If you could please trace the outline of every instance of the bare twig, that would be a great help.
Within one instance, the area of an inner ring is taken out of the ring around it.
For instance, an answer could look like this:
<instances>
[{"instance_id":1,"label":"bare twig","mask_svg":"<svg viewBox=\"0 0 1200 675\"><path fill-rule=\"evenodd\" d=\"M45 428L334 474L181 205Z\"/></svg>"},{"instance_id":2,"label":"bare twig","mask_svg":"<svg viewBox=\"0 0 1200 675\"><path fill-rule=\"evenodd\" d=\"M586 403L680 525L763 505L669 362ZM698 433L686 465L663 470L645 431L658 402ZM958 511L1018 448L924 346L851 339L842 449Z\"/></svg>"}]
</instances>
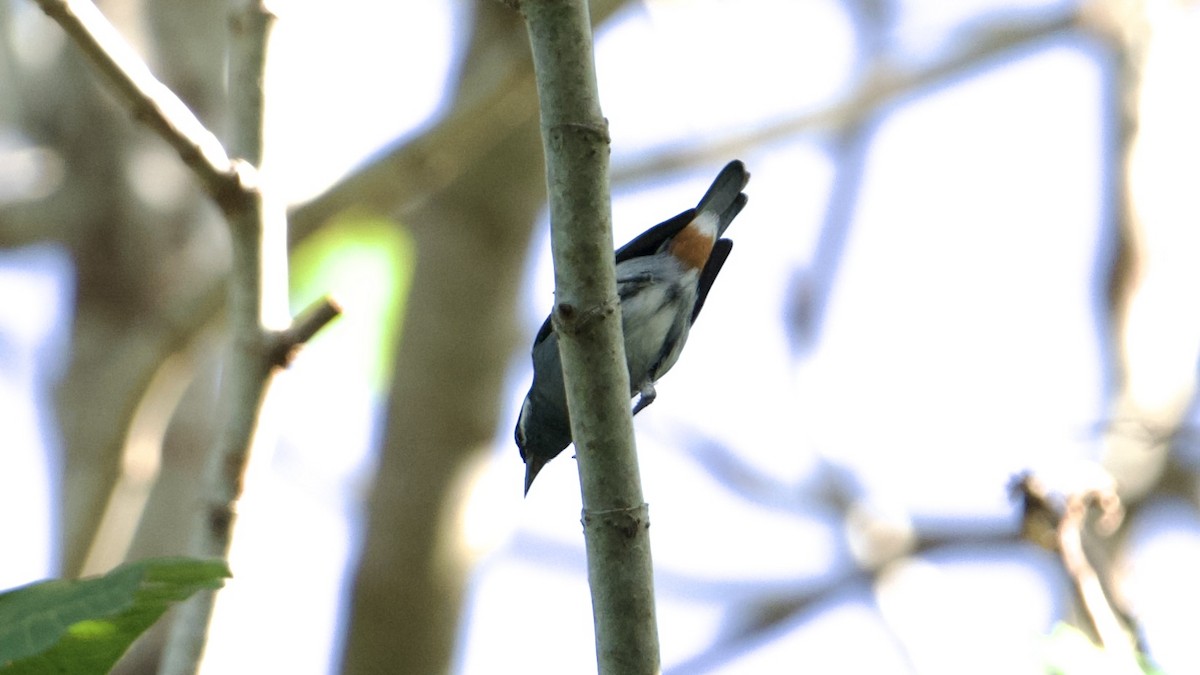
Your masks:
<instances>
[{"instance_id":1,"label":"bare twig","mask_svg":"<svg viewBox=\"0 0 1200 675\"><path fill-rule=\"evenodd\" d=\"M215 135L204 126L178 97L152 74L144 62L93 4L87 0L37 0L43 11L60 25L112 83L113 89L131 109L135 118L149 126L173 147L223 208L254 188L258 183L253 166L231 159Z\"/></svg>"},{"instance_id":2,"label":"bare twig","mask_svg":"<svg viewBox=\"0 0 1200 675\"><path fill-rule=\"evenodd\" d=\"M268 347L268 361L279 367L287 367L294 358L298 348L309 341L318 332L342 313L342 307L330 297L322 297L301 312L287 329L271 333L271 343Z\"/></svg>"},{"instance_id":3,"label":"bare twig","mask_svg":"<svg viewBox=\"0 0 1200 675\"><path fill-rule=\"evenodd\" d=\"M1119 653L1136 663L1130 641L1115 612L1110 605L1095 568L1091 564L1083 547L1083 534L1089 510L1094 506L1101 510L1100 524L1114 529L1120 520L1120 502L1113 489L1094 489L1068 496L1064 513L1058 529L1058 544L1061 557L1065 568L1075 584L1083 605L1102 644L1110 653Z\"/></svg>"},{"instance_id":4,"label":"bare twig","mask_svg":"<svg viewBox=\"0 0 1200 675\"><path fill-rule=\"evenodd\" d=\"M1125 624L1124 615L1113 603L1083 544L1092 508L1099 512L1093 529L1099 536L1109 536L1118 528L1123 518L1123 508L1116 491L1115 482L1108 478L1098 478L1066 494L1058 495L1030 472L1014 478L1012 490L1022 501L1024 510L1023 527L1027 537L1048 548L1057 551L1065 571L1071 579L1082 607L1100 644L1115 662L1123 664L1132 673L1141 672L1134 632Z\"/></svg>"}]
</instances>

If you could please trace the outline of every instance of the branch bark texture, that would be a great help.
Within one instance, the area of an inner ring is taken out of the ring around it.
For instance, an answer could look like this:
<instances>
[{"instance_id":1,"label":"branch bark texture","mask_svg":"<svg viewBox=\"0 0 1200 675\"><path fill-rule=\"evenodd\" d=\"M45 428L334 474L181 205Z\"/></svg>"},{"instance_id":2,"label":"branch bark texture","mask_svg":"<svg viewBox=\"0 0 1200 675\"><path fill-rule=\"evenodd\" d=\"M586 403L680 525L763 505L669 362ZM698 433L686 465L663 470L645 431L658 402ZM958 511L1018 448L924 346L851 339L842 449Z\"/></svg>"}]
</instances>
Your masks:
<instances>
[{"instance_id":1,"label":"branch bark texture","mask_svg":"<svg viewBox=\"0 0 1200 675\"><path fill-rule=\"evenodd\" d=\"M660 672L647 506L643 501L630 414L630 389L622 336L620 306L616 292L608 176L609 136L600 108L587 3L583 0L526 0L520 4L530 36L539 98L551 217L551 235L557 297L552 319L558 334L573 436L576 445L583 501L583 519L596 637L598 667L601 674Z\"/></svg>"}]
</instances>

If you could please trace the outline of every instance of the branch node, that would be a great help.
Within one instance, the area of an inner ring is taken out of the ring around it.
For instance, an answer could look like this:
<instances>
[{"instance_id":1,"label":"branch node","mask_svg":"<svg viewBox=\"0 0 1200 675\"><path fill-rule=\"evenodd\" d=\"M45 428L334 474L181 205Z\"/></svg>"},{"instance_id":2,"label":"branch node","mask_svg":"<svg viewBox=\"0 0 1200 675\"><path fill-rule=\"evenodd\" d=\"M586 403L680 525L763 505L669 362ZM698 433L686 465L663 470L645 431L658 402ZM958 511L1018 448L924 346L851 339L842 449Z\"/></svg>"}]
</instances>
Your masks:
<instances>
[{"instance_id":1,"label":"branch node","mask_svg":"<svg viewBox=\"0 0 1200 675\"><path fill-rule=\"evenodd\" d=\"M607 119L602 117L598 123L592 123L573 121L565 121L547 125L546 132L548 140L554 142L569 135L574 135L587 142L597 144L603 144L607 146L611 144Z\"/></svg>"},{"instance_id":2,"label":"branch node","mask_svg":"<svg viewBox=\"0 0 1200 675\"><path fill-rule=\"evenodd\" d=\"M261 191L260 173L254 165L244 160L235 158L230 161L227 171L222 172L210 183L211 197L231 223L236 222L233 216L254 207L254 197Z\"/></svg>"},{"instance_id":3,"label":"branch node","mask_svg":"<svg viewBox=\"0 0 1200 675\"><path fill-rule=\"evenodd\" d=\"M644 503L637 506L623 508L591 511L584 509L581 520L582 525L586 531L597 528L610 528L616 530L626 540L634 539L643 530L648 530L650 526L648 504Z\"/></svg>"},{"instance_id":4,"label":"branch node","mask_svg":"<svg viewBox=\"0 0 1200 675\"><path fill-rule=\"evenodd\" d=\"M593 306L581 312L575 305L566 302L558 303L553 313L553 323L555 330L561 334L577 335L587 331L589 326L598 321L619 311L619 299L615 297L609 297L604 303Z\"/></svg>"}]
</instances>

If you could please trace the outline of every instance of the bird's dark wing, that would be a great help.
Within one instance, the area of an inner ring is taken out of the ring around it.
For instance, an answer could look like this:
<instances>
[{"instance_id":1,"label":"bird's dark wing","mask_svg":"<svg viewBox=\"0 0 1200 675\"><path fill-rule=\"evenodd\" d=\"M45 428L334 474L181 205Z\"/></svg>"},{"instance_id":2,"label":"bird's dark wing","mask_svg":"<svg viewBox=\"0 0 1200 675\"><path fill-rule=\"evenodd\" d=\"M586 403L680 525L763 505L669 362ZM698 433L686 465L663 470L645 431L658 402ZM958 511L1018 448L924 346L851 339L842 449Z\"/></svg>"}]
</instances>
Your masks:
<instances>
[{"instance_id":1,"label":"bird's dark wing","mask_svg":"<svg viewBox=\"0 0 1200 675\"><path fill-rule=\"evenodd\" d=\"M661 223L647 230L617 250L615 256L617 263L634 258L656 254L663 243L675 235L690 223L695 217L696 213L695 209L689 209L668 220Z\"/></svg>"},{"instance_id":2,"label":"bird's dark wing","mask_svg":"<svg viewBox=\"0 0 1200 675\"><path fill-rule=\"evenodd\" d=\"M691 322L694 323L703 306L707 295L718 274L730 253L733 245L732 241L728 239L718 239L713 246L712 252L700 275L697 291L697 296L691 317Z\"/></svg>"},{"instance_id":3,"label":"bird's dark wing","mask_svg":"<svg viewBox=\"0 0 1200 675\"><path fill-rule=\"evenodd\" d=\"M690 223L697 213L694 209L690 209L647 230L623 246L615 252L615 260L618 264L628 259L656 254L663 243L675 235ZM537 333L534 342L534 349L547 338L553 330L551 317L548 316Z\"/></svg>"},{"instance_id":4,"label":"bird's dark wing","mask_svg":"<svg viewBox=\"0 0 1200 675\"><path fill-rule=\"evenodd\" d=\"M533 345L533 349L536 349L550 334L553 330L552 321L552 316L548 315L545 321L540 328L536 335Z\"/></svg>"}]
</instances>

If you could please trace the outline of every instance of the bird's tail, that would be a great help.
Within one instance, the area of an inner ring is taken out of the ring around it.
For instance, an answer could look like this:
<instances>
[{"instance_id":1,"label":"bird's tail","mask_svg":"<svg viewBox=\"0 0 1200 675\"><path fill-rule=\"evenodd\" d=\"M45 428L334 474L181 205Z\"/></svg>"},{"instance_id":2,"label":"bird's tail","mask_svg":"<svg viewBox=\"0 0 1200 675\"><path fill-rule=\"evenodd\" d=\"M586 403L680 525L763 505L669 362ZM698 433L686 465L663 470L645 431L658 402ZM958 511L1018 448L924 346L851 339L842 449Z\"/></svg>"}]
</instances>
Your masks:
<instances>
[{"instance_id":1,"label":"bird's tail","mask_svg":"<svg viewBox=\"0 0 1200 675\"><path fill-rule=\"evenodd\" d=\"M697 213L715 213L718 218L718 237L722 235L736 216L747 203L747 197L742 192L748 182L750 176L743 163L738 159L728 163L717 176L708 190L699 202L696 208Z\"/></svg>"}]
</instances>

